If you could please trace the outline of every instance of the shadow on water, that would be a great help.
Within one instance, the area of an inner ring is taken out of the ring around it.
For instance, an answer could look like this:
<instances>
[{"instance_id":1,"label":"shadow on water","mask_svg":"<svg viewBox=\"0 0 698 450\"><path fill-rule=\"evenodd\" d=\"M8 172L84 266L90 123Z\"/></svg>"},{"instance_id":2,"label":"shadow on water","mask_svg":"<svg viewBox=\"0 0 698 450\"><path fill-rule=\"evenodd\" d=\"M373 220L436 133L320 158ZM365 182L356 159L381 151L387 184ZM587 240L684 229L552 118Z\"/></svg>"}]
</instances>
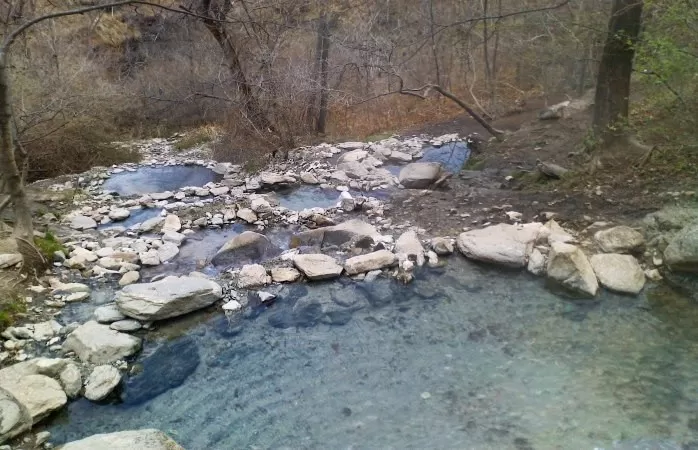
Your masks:
<instances>
[{"instance_id":1,"label":"shadow on water","mask_svg":"<svg viewBox=\"0 0 698 450\"><path fill-rule=\"evenodd\" d=\"M133 172L126 171L118 174L113 174L103 185L103 190L116 192L120 195L127 196L177 190L186 186L202 186L210 182L221 181L222 177L204 166L193 165L183 166L173 166L142 167Z\"/></svg>"},{"instance_id":2,"label":"shadow on water","mask_svg":"<svg viewBox=\"0 0 698 450\"><path fill-rule=\"evenodd\" d=\"M612 441L651 438L659 442L689 442L696 439L698 416L698 337L695 332L696 305L650 289L647 297L631 298L603 293L596 303L566 302L544 289L541 282L524 273L505 272L452 258L446 268L421 271L417 281L405 286L383 277L370 284L343 279L332 282L285 285L273 306L254 308L234 321L212 311L188 322L188 328L177 325L175 336L158 354L163 339L150 340L138 360L144 371L126 382L122 395L143 401L99 406L83 400L72 403L49 427L56 444L96 433L149 426L165 430L187 449L250 448L420 448L573 449L613 448ZM163 337L174 324L164 324L157 335Z\"/></svg>"}]
</instances>

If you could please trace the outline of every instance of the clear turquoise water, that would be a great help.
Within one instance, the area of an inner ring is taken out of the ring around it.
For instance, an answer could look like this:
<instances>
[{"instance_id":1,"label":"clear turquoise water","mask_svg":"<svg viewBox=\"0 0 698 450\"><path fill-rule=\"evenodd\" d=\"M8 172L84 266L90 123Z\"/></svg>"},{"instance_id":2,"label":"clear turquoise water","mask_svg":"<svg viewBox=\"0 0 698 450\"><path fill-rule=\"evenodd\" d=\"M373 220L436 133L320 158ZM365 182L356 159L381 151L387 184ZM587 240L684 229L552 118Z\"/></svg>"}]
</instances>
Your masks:
<instances>
[{"instance_id":1,"label":"clear turquoise water","mask_svg":"<svg viewBox=\"0 0 698 450\"><path fill-rule=\"evenodd\" d=\"M698 306L664 288L649 288L647 294L637 298L603 294L595 301L572 303L545 291L542 281L521 273L500 271L476 265L454 255L445 269L423 271L416 282L406 286L382 278L371 284L347 281L286 286L272 309L256 310L233 324L216 311L204 312L164 326L149 336L139 362L149 357L159 346L193 338L201 361L184 383L138 405L97 405L82 399L71 404L48 426L57 444L95 433L154 426L168 432L187 449L241 449L274 448L313 449L576 449L611 448L613 440L651 438L688 444L698 439ZM299 319L292 306L298 301L323 304L334 310L351 311L344 326ZM154 369L151 364L140 376L160 384L173 368L183 367L194 358L191 350Z\"/></svg>"}]
</instances>

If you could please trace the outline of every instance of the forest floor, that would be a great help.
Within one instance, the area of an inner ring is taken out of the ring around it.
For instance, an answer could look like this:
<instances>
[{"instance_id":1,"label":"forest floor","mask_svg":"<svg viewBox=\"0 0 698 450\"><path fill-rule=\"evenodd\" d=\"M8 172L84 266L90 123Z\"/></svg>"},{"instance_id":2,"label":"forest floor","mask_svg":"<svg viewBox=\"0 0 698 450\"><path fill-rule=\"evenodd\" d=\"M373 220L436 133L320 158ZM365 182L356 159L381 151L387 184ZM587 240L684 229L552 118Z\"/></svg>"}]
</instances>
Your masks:
<instances>
[{"instance_id":1,"label":"forest floor","mask_svg":"<svg viewBox=\"0 0 698 450\"><path fill-rule=\"evenodd\" d=\"M636 164L642 155L618 148L604 160L604 167L589 174L589 156L584 152L583 143L590 125L591 115L589 111L581 111L559 120L539 121L536 113L544 106L538 102L529 102L527 110L494 121L492 126L509 132L504 142L491 141L478 152L474 152L463 171L452 178L445 189L426 192L402 191L393 200L393 209L387 214L397 221L408 220L432 233L454 235L462 231L465 223L473 226L508 221L505 211L521 212L523 222L535 220L543 213L554 213L558 221L578 229L597 221L632 223L669 203L697 202L696 160L686 165L684 160L667 156L661 147L654 151L651 158L641 167ZM434 136L457 132L462 136L475 132L487 139L488 133L467 115L452 120L403 131L403 135L427 134ZM555 163L573 171L564 181L537 176L536 160Z\"/></svg>"}]
</instances>

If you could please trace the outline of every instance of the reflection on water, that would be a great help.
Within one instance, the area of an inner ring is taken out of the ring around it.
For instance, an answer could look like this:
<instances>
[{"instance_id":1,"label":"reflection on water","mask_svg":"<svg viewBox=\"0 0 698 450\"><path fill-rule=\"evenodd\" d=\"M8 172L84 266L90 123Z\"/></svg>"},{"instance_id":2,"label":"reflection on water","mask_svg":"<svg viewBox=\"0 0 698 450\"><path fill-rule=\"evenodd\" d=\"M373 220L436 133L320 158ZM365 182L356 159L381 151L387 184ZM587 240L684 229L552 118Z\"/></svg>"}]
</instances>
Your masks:
<instances>
[{"instance_id":1,"label":"reflection on water","mask_svg":"<svg viewBox=\"0 0 698 450\"><path fill-rule=\"evenodd\" d=\"M205 167L196 165L188 166L170 166L142 167L133 172L124 172L112 175L103 185L104 190L116 192L120 195L127 196L177 190L186 186L202 186L207 183L220 181L223 177Z\"/></svg>"},{"instance_id":2,"label":"reflection on water","mask_svg":"<svg viewBox=\"0 0 698 450\"><path fill-rule=\"evenodd\" d=\"M698 342L696 305L671 292L650 289L647 297L633 298L604 294L595 302L567 303L543 289L541 281L522 273L503 273L453 257L446 268L422 273L417 281L407 286L383 278L370 284L346 280L285 286L272 308L250 311L240 322L230 323L221 315L203 315L185 332L198 348L199 365L191 364L183 352L169 352L169 364L147 364L139 387L162 380L167 389L154 389L160 394L139 405L95 405L83 399L69 405L49 429L58 443L95 433L154 426L168 432L187 449L270 448L378 448L575 449L612 448L612 441L644 438L685 443L698 441ZM147 342L144 355L150 355L159 344ZM171 376L172 366L192 369Z\"/></svg>"},{"instance_id":3,"label":"reflection on water","mask_svg":"<svg viewBox=\"0 0 698 450\"><path fill-rule=\"evenodd\" d=\"M419 160L422 162L439 162L445 170L454 173L459 173L470 155L470 150L465 142L459 141L445 144L440 147L428 147L423 150L424 156Z\"/></svg>"}]
</instances>

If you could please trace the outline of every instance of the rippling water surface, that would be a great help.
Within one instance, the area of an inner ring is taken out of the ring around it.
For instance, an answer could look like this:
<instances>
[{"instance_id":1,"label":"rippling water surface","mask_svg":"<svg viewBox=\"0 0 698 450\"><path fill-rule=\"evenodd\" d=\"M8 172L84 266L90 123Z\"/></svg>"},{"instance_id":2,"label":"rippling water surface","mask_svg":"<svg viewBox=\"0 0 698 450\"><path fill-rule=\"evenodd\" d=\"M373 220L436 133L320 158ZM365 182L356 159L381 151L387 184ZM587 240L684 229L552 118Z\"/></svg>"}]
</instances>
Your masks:
<instances>
[{"instance_id":1,"label":"rippling water surface","mask_svg":"<svg viewBox=\"0 0 698 450\"><path fill-rule=\"evenodd\" d=\"M240 321L231 322L217 312L204 312L164 326L149 336L139 360L144 370L123 389L127 403L98 405L83 399L71 404L49 427L57 444L96 433L151 426L168 432L187 449L307 448L416 449L575 449L612 448L613 441L676 442L684 445L698 440L698 306L667 289L650 289L638 299L604 294L595 301L576 303L564 301L545 290L541 281L522 273L503 272L473 264L454 255L445 269L424 270L415 282L406 286L384 278L372 283L344 281L286 286L273 308L253 310ZM298 301L336 312L330 319L312 308L299 309Z\"/></svg>"}]
</instances>

